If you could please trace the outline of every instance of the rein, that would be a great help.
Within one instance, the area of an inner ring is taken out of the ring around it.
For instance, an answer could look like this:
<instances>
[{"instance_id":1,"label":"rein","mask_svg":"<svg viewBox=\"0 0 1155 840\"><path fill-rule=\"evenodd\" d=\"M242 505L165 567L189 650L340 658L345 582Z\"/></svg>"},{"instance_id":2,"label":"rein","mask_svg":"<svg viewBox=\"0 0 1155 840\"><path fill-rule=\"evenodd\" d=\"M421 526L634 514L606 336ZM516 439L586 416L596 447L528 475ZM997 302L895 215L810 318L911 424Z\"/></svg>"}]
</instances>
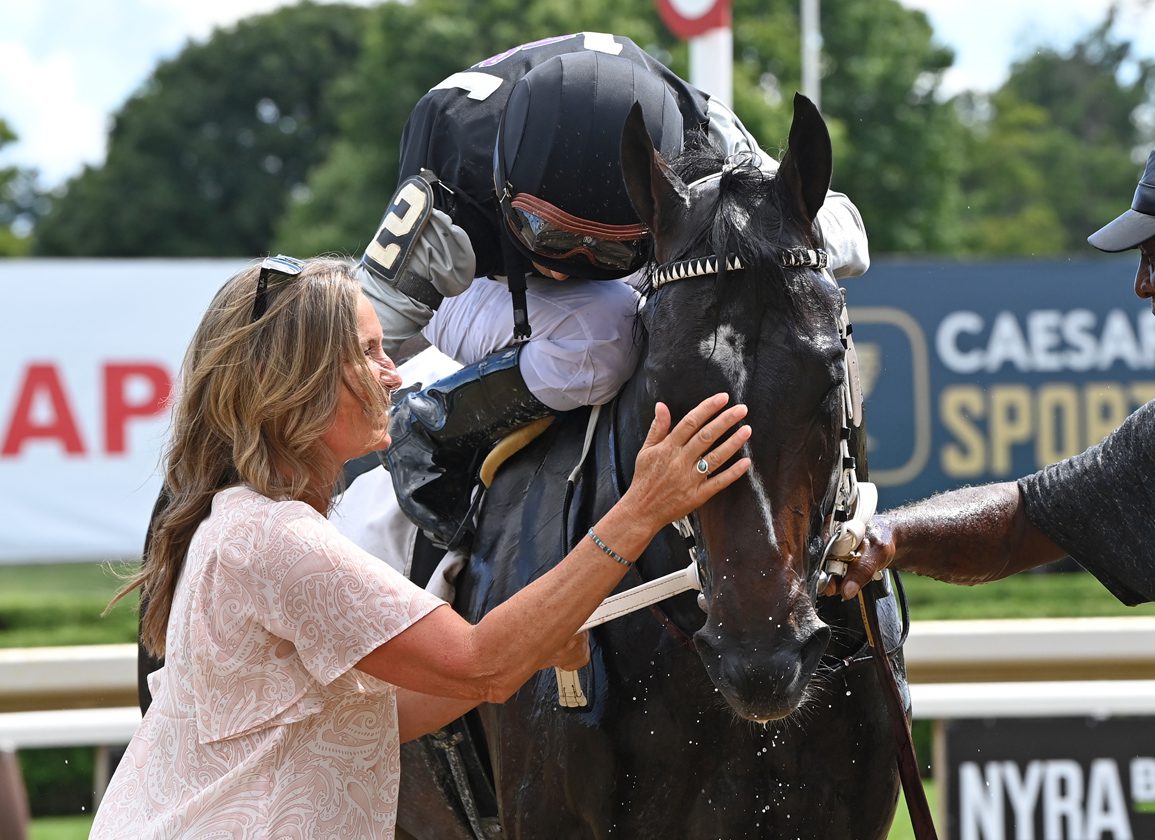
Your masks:
<instances>
[{"instance_id":1,"label":"rein","mask_svg":"<svg viewBox=\"0 0 1155 840\"><path fill-rule=\"evenodd\" d=\"M843 344L847 375L844 385L844 420L840 442L842 473L834 509L834 520L839 523L822 559L818 589L823 589L832 575L842 575L860 555L858 550L865 538L865 526L877 505L877 489L871 482L858 482L856 459L850 454L849 445L852 428L860 428L863 420L861 392L849 313L844 301L839 318L840 339ZM937 840L937 834L918 770L918 764L903 697L881 634L878 610L879 591L874 582L882 579L884 572L879 572L871 583L860 590L857 599L871 654L882 685L897 753L897 764L911 823L917 840ZM871 511L865 518L847 512L850 504L856 509L866 504ZM903 632L897 648L902 646L909 628L908 614L903 608Z\"/></svg>"}]
</instances>

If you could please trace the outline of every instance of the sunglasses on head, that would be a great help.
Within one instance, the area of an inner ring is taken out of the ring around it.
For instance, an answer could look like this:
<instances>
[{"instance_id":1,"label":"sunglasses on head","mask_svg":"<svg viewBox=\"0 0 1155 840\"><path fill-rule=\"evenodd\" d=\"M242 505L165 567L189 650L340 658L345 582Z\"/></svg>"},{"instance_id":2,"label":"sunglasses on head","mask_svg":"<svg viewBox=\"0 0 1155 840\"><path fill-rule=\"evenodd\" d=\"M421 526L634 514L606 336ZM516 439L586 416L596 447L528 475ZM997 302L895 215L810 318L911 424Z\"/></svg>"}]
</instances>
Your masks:
<instances>
[{"instance_id":1,"label":"sunglasses on head","mask_svg":"<svg viewBox=\"0 0 1155 840\"><path fill-rule=\"evenodd\" d=\"M269 279L274 276L285 277L294 277L300 274L306 264L302 261L285 255L265 257L261 264L254 300L251 320L253 324L262 317L267 309L267 292Z\"/></svg>"},{"instance_id":2,"label":"sunglasses on head","mask_svg":"<svg viewBox=\"0 0 1155 840\"><path fill-rule=\"evenodd\" d=\"M630 272L640 267L648 256L649 232L643 224L613 225L590 221L573 216L543 200L524 194L502 199L507 209L506 216L510 230L520 243L534 253L551 260L566 260L576 256L582 256L596 267L612 271Z\"/></svg>"}]
</instances>

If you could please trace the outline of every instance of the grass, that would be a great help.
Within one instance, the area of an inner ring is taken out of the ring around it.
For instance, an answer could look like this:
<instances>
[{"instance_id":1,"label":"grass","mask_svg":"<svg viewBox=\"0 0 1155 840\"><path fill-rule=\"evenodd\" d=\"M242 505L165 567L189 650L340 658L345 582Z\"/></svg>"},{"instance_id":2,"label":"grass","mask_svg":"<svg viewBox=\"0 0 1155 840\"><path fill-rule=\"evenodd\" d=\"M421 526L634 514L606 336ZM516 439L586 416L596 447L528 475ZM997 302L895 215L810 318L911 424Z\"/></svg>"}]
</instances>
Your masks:
<instances>
[{"instance_id":1,"label":"grass","mask_svg":"<svg viewBox=\"0 0 1155 840\"><path fill-rule=\"evenodd\" d=\"M914 834L904 796L900 793L897 811L887 840L915 840ZM931 781L925 779L923 785L936 826L941 833L944 827L939 817L937 808L935 784Z\"/></svg>"},{"instance_id":2,"label":"grass","mask_svg":"<svg viewBox=\"0 0 1155 840\"><path fill-rule=\"evenodd\" d=\"M106 563L0 566L0 648L125 643L134 643L136 639L136 595L129 596L105 617L100 615L122 582Z\"/></svg>"},{"instance_id":3,"label":"grass","mask_svg":"<svg viewBox=\"0 0 1155 840\"><path fill-rule=\"evenodd\" d=\"M0 647L130 643L136 640L136 598L133 594L104 617L100 615L121 582L106 563L0 566ZM1028 573L981 586L962 587L912 575L903 576L913 620L1155 615L1155 603L1129 608L1116 601L1092 576L1082 572L1065 574Z\"/></svg>"},{"instance_id":4,"label":"grass","mask_svg":"<svg viewBox=\"0 0 1155 840\"><path fill-rule=\"evenodd\" d=\"M955 620L1015 618L1126 616L1155 616L1155 602L1129 608L1117 600L1091 575L1081 571L1070 573L1026 573L990 583L971 587L959 586L913 575L903 575L902 580L907 592L912 620Z\"/></svg>"},{"instance_id":5,"label":"grass","mask_svg":"<svg viewBox=\"0 0 1155 840\"><path fill-rule=\"evenodd\" d=\"M68 817L43 817L32 820L29 826L28 840L84 840L88 837L93 819L92 816L70 816Z\"/></svg>"}]
</instances>

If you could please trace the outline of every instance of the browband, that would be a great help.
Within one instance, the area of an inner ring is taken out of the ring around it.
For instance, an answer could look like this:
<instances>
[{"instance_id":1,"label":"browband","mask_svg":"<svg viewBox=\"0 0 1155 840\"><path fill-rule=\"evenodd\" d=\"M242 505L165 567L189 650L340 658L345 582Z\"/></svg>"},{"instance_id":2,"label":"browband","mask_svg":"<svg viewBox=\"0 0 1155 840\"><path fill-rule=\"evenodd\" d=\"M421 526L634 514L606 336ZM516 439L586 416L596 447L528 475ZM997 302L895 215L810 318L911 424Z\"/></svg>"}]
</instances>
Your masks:
<instances>
[{"instance_id":1,"label":"browband","mask_svg":"<svg viewBox=\"0 0 1155 840\"><path fill-rule=\"evenodd\" d=\"M716 274L719 269L719 258L714 255L677 261L660 266L651 276L650 286L653 291L673 281ZM829 266L829 255L824 249L812 249L797 247L782 251L779 258L779 265L786 268L805 267L824 269ZM726 271L740 270L744 267L738 256L731 256L726 259L725 266Z\"/></svg>"}]
</instances>

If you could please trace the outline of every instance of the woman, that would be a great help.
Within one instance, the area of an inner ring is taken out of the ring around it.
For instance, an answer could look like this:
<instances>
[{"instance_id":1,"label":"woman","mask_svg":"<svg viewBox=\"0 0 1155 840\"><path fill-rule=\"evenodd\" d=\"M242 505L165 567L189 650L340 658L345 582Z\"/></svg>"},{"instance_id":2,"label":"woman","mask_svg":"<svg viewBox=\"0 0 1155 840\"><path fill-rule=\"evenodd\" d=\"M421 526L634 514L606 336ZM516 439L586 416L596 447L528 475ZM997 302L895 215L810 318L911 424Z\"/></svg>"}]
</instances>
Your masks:
<instances>
[{"instance_id":1,"label":"woman","mask_svg":"<svg viewBox=\"0 0 1155 840\"><path fill-rule=\"evenodd\" d=\"M668 408L659 404L630 489L560 564L474 625L341 536L325 517L343 462L389 445L388 393L401 381L382 349L382 329L349 261L277 258L238 274L219 291L194 336L184 363L164 475L172 501L158 521L141 572L118 596L139 587L148 600L141 623L145 646L167 661L149 680L154 699L109 786L92 828L93 838L297 837L393 837L399 777L399 743L440 727L481 702L503 702L537 670L552 663L574 668L589 658L578 629L662 526L692 511L748 469L748 458L733 459L750 435L742 405L727 408L724 393L704 401L671 430Z\"/></svg>"}]
</instances>

